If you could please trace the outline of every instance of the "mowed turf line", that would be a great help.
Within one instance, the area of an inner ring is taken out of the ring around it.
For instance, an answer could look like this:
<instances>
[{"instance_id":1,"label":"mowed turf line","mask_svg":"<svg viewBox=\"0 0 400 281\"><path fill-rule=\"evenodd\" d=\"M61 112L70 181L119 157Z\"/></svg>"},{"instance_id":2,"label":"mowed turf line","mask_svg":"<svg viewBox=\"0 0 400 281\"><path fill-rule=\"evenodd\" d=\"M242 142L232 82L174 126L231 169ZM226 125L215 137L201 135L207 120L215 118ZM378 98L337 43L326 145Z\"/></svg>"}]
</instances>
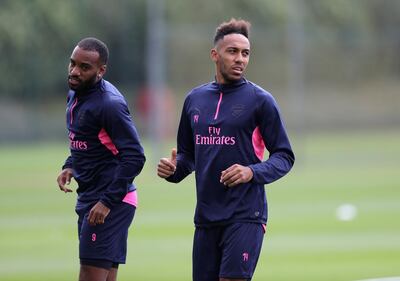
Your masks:
<instances>
[{"instance_id":1,"label":"mowed turf line","mask_svg":"<svg viewBox=\"0 0 400 281\"><path fill-rule=\"evenodd\" d=\"M294 168L288 176L280 181L267 186L270 219L259 264L253 280L296 281L330 280L347 281L373 277L400 276L400 207L399 146L400 132L364 132L350 133L316 134L294 138L293 145L298 159ZM0 280L77 280L78 269L76 219L74 212L75 194L62 194L54 181L67 152L66 144L27 145L9 145L0 147L0 173L1 177L0 202ZM149 158L143 173L136 180L139 190L139 205L133 226L130 230L128 264L120 268L119 280L191 280L191 251L193 228L192 221L195 196L192 176L178 185L166 183L155 176L155 167L150 148L146 146L146 153ZM338 221L335 215L336 208L343 203L350 203L357 207L358 213L353 221ZM165 155L169 155L169 150L165 148Z\"/></svg>"}]
</instances>

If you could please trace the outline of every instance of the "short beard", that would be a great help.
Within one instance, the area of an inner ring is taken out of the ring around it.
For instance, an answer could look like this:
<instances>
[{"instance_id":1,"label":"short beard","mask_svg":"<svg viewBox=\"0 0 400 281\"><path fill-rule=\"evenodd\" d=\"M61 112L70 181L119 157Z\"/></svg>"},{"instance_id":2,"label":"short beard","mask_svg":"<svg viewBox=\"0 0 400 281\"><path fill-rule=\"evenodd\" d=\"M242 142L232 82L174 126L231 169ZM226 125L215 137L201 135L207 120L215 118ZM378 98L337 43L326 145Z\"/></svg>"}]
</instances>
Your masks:
<instances>
[{"instance_id":1,"label":"short beard","mask_svg":"<svg viewBox=\"0 0 400 281\"><path fill-rule=\"evenodd\" d=\"M234 83L238 81L243 77L241 76L237 79L233 79L228 76L225 72L221 72L221 74L223 77L226 83L226 84L230 84Z\"/></svg>"},{"instance_id":2,"label":"short beard","mask_svg":"<svg viewBox=\"0 0 400 281\"><path fill-rule=\"evenodd\" d=\"M76 92L84 92L93 87L97 82L96 80L97 76L98 75L94 75L86 81L82 82L81 83L77 88L73 89L71 89L75 91Z\"/></svg>"}]
</instances>

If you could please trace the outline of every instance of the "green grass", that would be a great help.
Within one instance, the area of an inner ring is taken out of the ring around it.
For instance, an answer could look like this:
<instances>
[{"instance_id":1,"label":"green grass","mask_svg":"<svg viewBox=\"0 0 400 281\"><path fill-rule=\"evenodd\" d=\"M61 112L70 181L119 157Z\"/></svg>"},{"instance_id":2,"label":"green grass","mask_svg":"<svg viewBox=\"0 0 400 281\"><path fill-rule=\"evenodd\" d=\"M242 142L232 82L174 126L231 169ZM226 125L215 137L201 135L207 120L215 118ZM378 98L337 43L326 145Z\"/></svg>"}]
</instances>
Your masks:
<instances>
[{"instance_id":1,"label":"green grass","mask_svg":"<svg viewBox=\"0 0 400 281\"><path fill-rule=\"evenodd\" d=\"M400 144L400 132L383 132L316 134L294 138L294 147L297 157L296 165L287 177L266 187L269 203L270 218L261 256L253 281L294 281L348 281L375 277L400 276ZM59 191L55 180L67 152L66 144L10 145L0 147L0 279L5 281L30 280L77 280L78 270L76 216L74 212L75 194L65 194ZM139 206L130 233L127 265L120 267L119 280L147 280L184 281L191 280L191 250L193 230L192 220L195 201L193 175L178 185L169 184L155 176L155 161L151 154L151 148L145 147L148 158L144 171L136 180L139 190ZM351 203L357 207L359 215L352 221L338 221L335 215L336 208L343 203ZM169 155L169 149L163 149L165 155Z\"/></svg>"}]
</instances>

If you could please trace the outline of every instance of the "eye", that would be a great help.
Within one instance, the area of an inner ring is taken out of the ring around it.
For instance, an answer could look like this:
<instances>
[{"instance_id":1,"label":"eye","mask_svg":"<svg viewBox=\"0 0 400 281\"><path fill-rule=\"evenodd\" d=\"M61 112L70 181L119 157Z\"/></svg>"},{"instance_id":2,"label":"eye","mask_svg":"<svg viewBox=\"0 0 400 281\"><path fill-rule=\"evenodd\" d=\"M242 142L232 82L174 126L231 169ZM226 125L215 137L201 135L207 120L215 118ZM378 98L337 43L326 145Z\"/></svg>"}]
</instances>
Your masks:
<instances>
[{"instance_id":1,"label":"eye","mask_svg":"<svg viewBox=\"0 0 400 281\"><path fill-rule=\"evenodd\" d=\"M82 64L80 67L82 71L87 71L91 69L91 66L87 64Z\"/></svg>"}]
</instances>

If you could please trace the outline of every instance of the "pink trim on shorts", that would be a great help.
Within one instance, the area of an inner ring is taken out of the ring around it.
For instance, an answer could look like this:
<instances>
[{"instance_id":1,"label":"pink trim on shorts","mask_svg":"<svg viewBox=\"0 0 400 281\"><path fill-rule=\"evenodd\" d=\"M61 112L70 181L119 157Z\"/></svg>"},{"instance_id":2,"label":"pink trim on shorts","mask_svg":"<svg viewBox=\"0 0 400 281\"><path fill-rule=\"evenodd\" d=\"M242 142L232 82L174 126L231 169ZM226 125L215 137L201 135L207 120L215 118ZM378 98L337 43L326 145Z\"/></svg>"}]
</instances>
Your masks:
<instances>
[{"instance_id":1,"label":"pink trim on shorts","mask_svg":"<svg viewBox=\"0 0 400 281\"><path fill-rule=\"evenodd\" d=\"M128 192L122 201L128 204L132 205L136 207L138 206L138 198L136 190L135 191L129 192Z\"/></svg>"}]
</instances>

